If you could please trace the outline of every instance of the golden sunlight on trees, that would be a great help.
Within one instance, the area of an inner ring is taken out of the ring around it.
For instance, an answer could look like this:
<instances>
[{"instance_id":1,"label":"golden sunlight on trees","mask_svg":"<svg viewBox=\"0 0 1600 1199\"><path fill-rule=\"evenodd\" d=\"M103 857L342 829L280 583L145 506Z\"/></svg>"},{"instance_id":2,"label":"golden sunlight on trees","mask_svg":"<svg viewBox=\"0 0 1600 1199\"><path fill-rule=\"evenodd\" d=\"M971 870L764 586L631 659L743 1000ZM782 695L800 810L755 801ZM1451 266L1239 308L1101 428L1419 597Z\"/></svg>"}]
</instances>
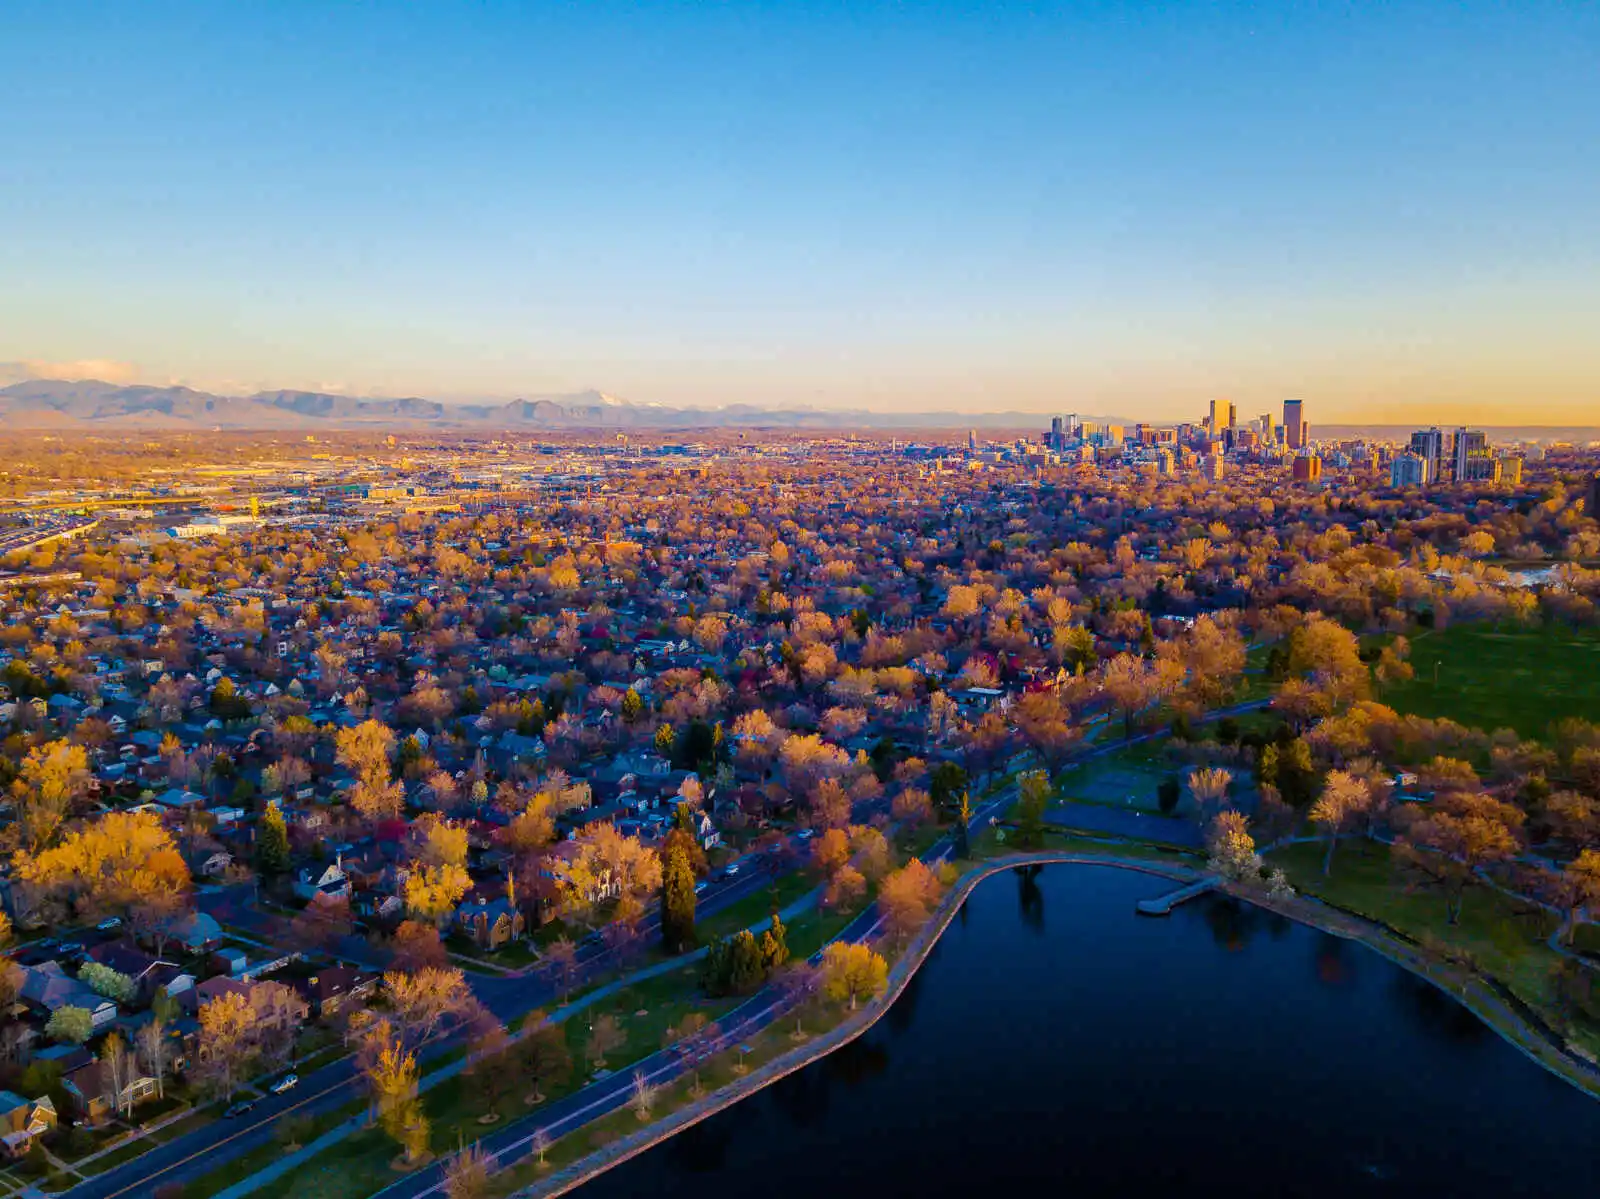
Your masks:
<instances>
[{"instance_id":1,"label":"golden sunlight on trees","mask_svg":"<svg viewBox=\"0 0 1600 1199\"><path fill-rule=\"evenodd\" d=\"M887 962L864 942L833 942L825 949L821 965L823 994L832 1002L847 1002L853 1011L861 999L871 999L882 993L887 985Z\"/></svg>"}]
</instances>

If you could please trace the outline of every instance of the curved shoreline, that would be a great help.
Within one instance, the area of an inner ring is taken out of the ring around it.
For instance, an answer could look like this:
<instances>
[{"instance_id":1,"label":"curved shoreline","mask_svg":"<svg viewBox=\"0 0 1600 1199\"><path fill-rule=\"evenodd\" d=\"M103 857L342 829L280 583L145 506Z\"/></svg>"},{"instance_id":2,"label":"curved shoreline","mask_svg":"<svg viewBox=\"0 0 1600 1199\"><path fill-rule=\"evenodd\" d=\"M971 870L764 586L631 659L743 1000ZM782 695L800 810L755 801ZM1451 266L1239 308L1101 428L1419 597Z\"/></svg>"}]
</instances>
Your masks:
<instances>
[{"instance_id":1,"label":"curved shoreline","mask_svg":"<svg viewBox=\"0 0 1600 1199\"><path fill-rule=\"evenodd\" d=\"M546 1179L514 1192L510 1199L555 1199L858 1039L881 1019L897 1000L974 889L992 876L1026 865L1075 865L1112 867L1157 876L1182 884L1197 882L1206 872L1178 864L1116 856L1049 850L1011 854L974 865L954 883L936 911L892 966L885 991L833 1028L691 1104L617 1140L552 1173ZM1281 901L1235 884L1222 884L1219 891L1304 925L1360 944L1429 983L1468 1010L1529 1059L1594 1098L1600 1098L1600 1071L1555 1048L1517 1012L1474 980L1456 991L1435 974L1439 966L1377 927L1365 928L1355 919L1302 895Z\"/></svg>"}]
</instances>

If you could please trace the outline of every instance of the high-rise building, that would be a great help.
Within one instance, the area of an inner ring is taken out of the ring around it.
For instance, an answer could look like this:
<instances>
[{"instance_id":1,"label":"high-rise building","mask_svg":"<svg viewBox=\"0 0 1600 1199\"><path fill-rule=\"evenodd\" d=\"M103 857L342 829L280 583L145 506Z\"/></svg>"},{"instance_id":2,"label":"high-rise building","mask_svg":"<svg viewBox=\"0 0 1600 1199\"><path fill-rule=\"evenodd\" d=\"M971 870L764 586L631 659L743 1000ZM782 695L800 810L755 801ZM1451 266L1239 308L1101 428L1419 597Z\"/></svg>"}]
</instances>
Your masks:
<instances>
[{"instance_id":1,"label":"high-rise building","mask_svg":"<svg viewBox=\"0 0 1600 1199\"><path fill-rule=\"evenodd\" d=\"M977 435L975 430L969 430L967 444L968 452L976 452L978 447L977 442Z\"/></svg>"},{"instance_id":2,"label":"high-rise building","mask_svg":"<svg viewBox=\"0 0 1600 1199\"><path fill-rule=\"evenodd\" d=\"M1473 482L1492 481L1495 476L1493 456L1488 444L1487 436L1482 430L1470 430L1463 427L1457 429L1453 440L1451 453L1452 479L1457 482Z\"/></svg>"},{"instance_id":3,"label":"high-rise building","mask_svg":"<svg viewBox=\"0 0 1600 1199\"><path fill-rule=\"evenodd\" d=\"M1157 450L1155 455L1156 473L1162 476L1170 476L1174 474L1175 462L1174 456L1171 450L1163 448Z\"/></svg>"},{"instance_id":4,"label":"high-rise building","mask_svg":"<svg viewBox=\"0 0 1600 1199\"><path fill-rule=\"evenodd\" d=\"M1426 430L1420 430L1413 433L1410 443L1410 452L1423 460L1426 465L1424 484L1429 484L1441 481L1441 470L1444 464L1444 434L1439 428L1435 427Z\"/></svg>"},{"instance_id":5,"label":"high-rise building","mask_svg":"<svg viewBox=\"0 0 1600 1199\"><path fill-rule=\"evenodd\" d=\"M1413 452L1398 455L1392 460L1390 468L1390 483L1393 488L1419 487L1427 485L1430 481L1428 459Z\"/></svg>"},{"instance_id":6,"label":"high-rise building","mask_svg":"<svg viewBox=\"0 0 1600 1199\"><path fill-rule=\"evenodd\" d=\"M1321 458L1312 454L1302 453L1293 458L1292 473L1292 479L1296 482L1314 483L1320 480L1322 465Z\"/></svg>"},{"instance_id":7,"label":"high-rise building","mask_svg":"<svg viewBox=\"0 0 1600 1199\"><path fill-rule=\"evenodd\" d=\"M1220 481L1224 478L1225 470L1225 459L1220 446L1214 446L1211 453L1207 454L1201 461L1201 472L1203 477L1212 481Z\"/></svg>"},{"instance_id":8,"label":"high-rise building","mask_svg":"<svg viewBox=\"0 0 1600 1199\"><path fill-rule=\"evenodd\" d=\"M1304 418L1304 406L1302 400L1293 399L1283 401L1283 424L1285 431L1285 441L1288 448L1297 451L1305 448L1308 441L1308 424Z\"/></svg>"},{"instance_id":9,"label":"high-rise building","mask_svg":"<svg viewBox=\"0 0 1600 1199\"><path fill-rule=\"evenodd\" d=\"M1501 481L1516 486L1521 484L1524 464L1522 457L1509 456L1499 459L1501 470Z\"/></svg>"},{"instance_id":10,"label":"high-rise building","mask_svg":"<svg viewBox=\"0 0 1600 1199\"><path fill-rule=\"evenodd\" d=\"M1051 423L1051 441L1050 448L1058 452L1064 448L1065 442L1064 422L1062 416L1054 416Z\"/></svg>"},{"instance_id":11,"label":"high-rise building","mask_svg":"<svg viewBox=\"0 0 1600 1199\"><path fill-rule=\"evenodd\" d=\"M1236 407L1230 400L1214 400L1210 402L1208 421L1208 431L1213 441L1222 439L1224 430L1234 427L1236 420Z\"/></svg>"},{"instance_id":12,"label":"high-rise building","mask_svg":"<svg viewBox=\"0 0 1600 1199\"><path fill-rule=\"evenodd\" d=\"M1274 441L1274 421L1271 413L1264 413L1258 419L1258 425L1261 438L1265 443L1270 444Z\"/></svg>"}]
</instances>

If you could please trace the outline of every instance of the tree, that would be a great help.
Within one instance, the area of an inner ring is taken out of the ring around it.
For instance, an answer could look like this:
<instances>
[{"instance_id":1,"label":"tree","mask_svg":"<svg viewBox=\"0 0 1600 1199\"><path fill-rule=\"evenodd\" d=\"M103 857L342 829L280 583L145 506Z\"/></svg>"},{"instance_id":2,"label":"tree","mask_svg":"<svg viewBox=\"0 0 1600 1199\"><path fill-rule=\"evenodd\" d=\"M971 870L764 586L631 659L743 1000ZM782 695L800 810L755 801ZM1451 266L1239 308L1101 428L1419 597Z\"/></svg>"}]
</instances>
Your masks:
<instances>
[{"instance_id":1,"label":"tree","mask_svg":"<svg viewBox=\"0 0 1600 1199\"><path fill-rule=\"evenodd\" d=\"M166 893L176 899L188 894L191 873L157 814L148 811L110 812L68 833L59 844L35 855L21 850L12 856L14 875L31 892L68 901L85 914L110 911L126 912L157 893Z\"/></svg>"},{"instance_id":2,"label":"tree","mask_svg":"<svg viewBox=\"0 0 1600 1199\"><path fill-rule=\"evenodd\" d=\"M664 860L661 906L661 925L664 945L669 953L681 953L695 945L695 877L687 854L680 844L667 849Z\"/></svg>"},{"instance_id":3,"label":"tree","mask_svg":"<svg viewBox=\"0 0 1600 1199\"><path fill-rule=\"evenodd\" d=\"M929 787L931 804L937 809L944 810L953 807L966 791L968 784L967 772L955 762L945 761L935 766L930 774Z\"/></svg>"},{"instance_id":4,"label":"tree","mask_svg":"<svg viewBox=\"0 0 1600 1199\"><path fill-rule=\"evenodd\" d=\"M1416 814L1390 849L1394 860L1414 881L1439 889L1445 897L1447 923L1457 924L1466 890L1477 883L1483 867L1510 859L1520 848L1519 834L1525 816L1520 809L1477 791L1456 791L1439 794L1424 813Z\"/></svg>"},{"instance_id":5,"label":"tree","mask_svg":"<svg viewBox=\"0 0 1600 1199\"><path fill-rule=\"evenodd\" d=\"M87 1009L73 1006L63 1006L52 1013L46 1027L46 1035L58 1043L81 1045L87 1041L93 1033L92 1015Z\"/></svg>"},{"instance_id":6,"label":"tree","mask_svg":"<svg viewBox=\"0 0 1600 1199\"><path fill-rule=\"evenodd\" d=\"M393 968L408 973L415 973L428 968L443 968L449 960L437 927L430 923L408 920L401 923L395 931L392 943Z\"/></svg>"},{"instance_id":7,"label":"tree","mask_svg":"<svg viewBox=\"0 0 1600 1199\"><path fill-rule=\"evenodd\" d=\"M443 1169L444 1191L447 1199L484 1199L489 1190L489 1177L497 1167L497 1160L477 1143L461 1148L449 1158Z\"/></svg>"},{"instance_id":8,"label":"tree","mask_svg":"<svg viewBox=\"0 0 1600 1199\"><path fill-rule=\"evenodd\" d=\"M288 870L291 861L287 827L281 810L276 802L268 803L262 814L257 838L256 849L257 862L260 869L266 874L282 874Z\"/></svg>"},{"instance_id":9,"label":"tree","mask_svg":"<svg viewBox=\"0 0 1600 1199\"><path fill-rule=\"evenodd\" d=\"M788 961L789 953L786 937L787 931L776 911L774 911L769 925L759 940L760 957L763 969L763 977L769 978Z\"/></svg>"},{"instance_id":10,"label":"tree","mask_svg":"<svg viewBox=\"0 0 1600 1199\"><path fill-rule=\"evenodd\" d=\"M303 952L330 952L345 938L351 935L354 927L348 898L317 893L291 922L288 932L290 942Z\"/></svg>"},{"instance_id":11,"label":"tree","mask_svg":"<svg viewBox=\"0 0 1600 1199\"><path fill-rule=\"evenodd\" d=\"M626 1036L623 1032L617 1019L614 1015L607 1013L596 1017L589 1031L586 1043L586 1055L591 1066L595 1069L603 1069L607 1057L626 1043Z\"/></svg>"},{"instance_id":12,"label":"tree","mask_svg":"<svg viewBox=\"0 0 1600 1199\"><path fill-rule=\"evenodd\" d=\"M746 929L712 943L702 964L701 979L703 988L711 995L746 994L754 991L764 982L768 972L760 944L750 930Z\"/></svg>"},{"instance_id":13,"label":"tree","mask_svg":"<svg viewBox=\"0 0 1600 1199\"><path fill-rule=\"evenodd\" d=\"M1115 708L1123 715L1125 739L1131 739L1134 718L1169 694L1181 676L1180 669L1168 661L1150 661L1134 654L1124 653L1109 661L1104 669L1102 681L1105 692Z\"/></svg>"},{"instance_id":14,"label":"tree","mask_svg":"<svg viewBox=\"0 0 1600 1199\"><path fill-rule=\"evenodd\" d=\"M1324 875L1331 873L1331 864L1338 838L1370 809L1374 796L1366 781L1344 770L1334 770L1328 775L1321 795L1311 809L1310 820L1323 829L1328 841L1324 862Z\"/></svg>"},{"instance_id":15,"label":"tree","mask_svg":"<svg viewBox=\"0 0 1600 1199\"><path fill-rule=\"evenodd\" d=\"M887 964L884 958L864 943L835 941L825 948L821 965L823 994L832 1002L848 1002L851 1010L855 1010L859 999L876 997L887 988Z\"/></svg>"},{"instance_id":16,"label":"tree","mask_svg":"<svg viewBox=\"0 0 1600 1199\"><path fill-rule=\"evenodd\" d=\"M228 991L200 1005L198 1012L199 1025L198 1044L203 1073L225 1097L231 1099L239 1076L256 1054L256 1012L244 995L236 991Z\"/></svg>"},{"instance_id":17,"label":"tree","mask_svg":"<svg viewBox=\"0 0 1600 1199\"><path fill-rule=\"evenodd\" d=\"M447 1028L466 1023L481 1016L482 1010L460 969L427 967L411 974L392 970L384 975L383 990L404 1044L410 1049L425 1044Z\"/></svg>"},{"instance_id":18,"label":"tree","mask_svg":"<svg viewBox=\"0 0 1600 1199\"><path fill-rule=\"evenodd\" d=\"M29 849L36 852L48 845L71 809L73 803L86 793L91 778L85 747L63 740L58 740L29 750L20 767L18 784L20 798L19 821Z\"/></svg>"},{"instance_id":19,"label":"tree","mask_svg":"<svg viewBox=\"0 0 1600 1199\"><path fill-rule=\"evenodd\" d=\"M156 1082L159 1096L164 1098L164 1084L171 1060L168 1032L169 1018L159 1010L154 1010L152 1019L140 1027L136 1036L136 1045L139 1059L144 1069Z\"/></svg>"},{"instance_id":20,"label":"tree","mask_svg":"<svg viewBox=\"0 0 1600 1199\"><path fill-rule=\"evenodd\" d=\"M647 1079L642 1069L636 1069L633 1075L630 1104L638 1121L643 1124L649 1120L653 1110L657 1090Z\"/></svg>"},{"instance_id":21,"label":"tree","mask_svg":"<svg viewBox=\"0 0 1600 1199\"><path fill-rule=\"evenodd\" d=\"M623 721L629 725L636 723L643 712L644 707L642 698L636 689L630 687L623 695L620 706L620 711Z\"/></svg>"},{"instance_id":22,"label":"tree","mask_svg":"<svg viewBox=\"0 0 1600 1199\"><path fill-rule=\"evenodd\" d=\"M932 818L932 804L928 792L912 787L908 787L896 794L891 804L891 814L896 823L909 831L914 831Z\"/></svg>"},{"instance_id":23,"label":"tree","mask_svg":"<svg viewBox=\"0 0 1600 1199\"><path fill-rule=\"evenodd\" d=\"M135 994L135 985L132 979L112 968L91 960L83 963L79 970L79 980L87 985L98 994L122 1004L128 1004Z\"/></svg>"},{"instance_id":24,"label":"tree","mask_svg":"<svg viewBox=\"0 0 1600 1199\"><path fill-rule=\"evenodd\" d=\"M372 820L395 816L400 813L403 794L400 785L392 780L391 758L395 747L395 736L387 726L373 718L361 724L339 730L336 736L337 760L357 774L357 782L351 794L351 805L363 816Z\"/></svg>"},{"instance_id":25,"label":"tree","mask_svg":"<svg viewBox=\"0 0 1600 1199\"><path fill-rule=\"evenodd\" d=\"M408 1165L415 1162L426 1152L428 1126L418 1098L418 1069L415 1054L406 1049L402 1040L386 1021L378 1021L367 1033L359 1058L380 1127L403 1148Z\"/></svg>"},{"instance_id":26,"label":"tree","mask_svg":"<svg viewBox=\"0 0 1600 1199\"><path fill-rule=\"evenodd\" d=\"M563 936L555 939L545 948L544 959L554 976L559 980L562 991L562 998L564 1003L576 979L578 967L576 945L569 939Z\"/></svg>"},{"instance_id":27,"label":"tree","mask_svg":"<svg viewBox=\"0 0 1600 1199\"><path fill-rule=\"evenodd\" d=\"M1600 851L1585 849L1562 870L1568 896L1567 938L1570 943L1575 932L1577 919L1580 910L1591 909L1600 904Z\"/></svg>"},{"instance_id":28,"label":"tree","mask_svg":"<svg viewBox=\"0 0 1600 1199\"><path fill-rule=\"evenodd\" d=\"M830 878L824 892L822 901L825 907L847 910L856 906L866 895L867 881L862 873L853 866L847 864L838 868Z\"/></svg>"},{"instance_id":29,"label":"tree","mask_svg":"<svg viewBox=\"0 0 1600 1199\"><path fill-rule=\"evenodd\" d=\"M471 879L464 867L448 864L432 867L419 862L414 864L404 884L405 902L408 913L416 919L438 924L448 917L471 887Z\"/></svg>"},{"instance_id":30,"label":"tree","mask_svg":"<svg viewBox=\"0 0 1600 1199\"><path fill-rule=\"evenodd\" d=\"M526 1022L533 1028L512 1047L519 1074L532 1086L527 1101L531 1105L543 1102L544 1098L541 1088L545 1085L562 1083L570 1076L572 1065L571 1055L564 1029L545 1020L536 1013Z\"/></svg>"},{"instance_id":31,"label":"tree","mask_svg":"<svg viewBox=\"0 0 1600 1199\"><path fill-rule=\"evenodd\" d=\"M878 907L890 935L898 942L903 942L925 922L940 896L941 888L932 871L919 859L913 858L903 867L884 878L877 899Z\"/></svg>"},{"instance_id":32,"label":"tree","mask_svg":"<svg viewBox=\"0 0 1600 1199\"><path fill-rule=\"evenodd\" d=\"M805 1005L816 993L821 985L820 969L804 959L791 961L773 976L773 981L781 993L784 1005L795 1013L795 1040L804 1035L801 1021Z\"/></svg>"},{"instance_id":33,"label":"tree","mask_svg":"<svg viewBox=\"0 0 1600 1199\"><path fill-rule=\"evenodd\" d=\"M1221 767L1197 769L1190 777L1190 789L1202 813L1205 814L1212 805L1220 805L1225 799L1232 780L1232 773Z\"/></svg>"},{"instance_id":34,"label":"tree","mask_svg":"<svg viewBox=\"0 0 1600 1199\"><path fill-rule=\"evenodd\" d=\"M1048 775L1043 770L1023 772L1018 781L1019 791L1016 820L1018 844L1024 848L1036 849L1043 845L1045 829L1044 816L1052 791Z\"/></svg>"},{"instance_id":35,"label":"tree","mask_svg":"<svg viewBox=\"0 0 1600 1199\"><path fill-rule=\"evenodd\" d=\"M1177 778L1169 776L1165 778L1158 784L1157 790L1158 808L1164 814L1170 815L1176 809L1181 797L1181 784Z\"/></svg>"},{"instance_id":36,"label":"tree","mask_svg":"<svg viewBox=\"0 0 1600 1199\"><path fill-rule=\"evenodd\" d=\"M1243 814L1233 810L1224 810L1214 818L1208 831L1209 866L1216 873L1229 880L1253 882L1260 878L1262 865L1254 840L1248 831L1248 823Z\"/></svg>"},{"instance_id":37,"label":"tree","mask_svg":"<svg viewBox=\"0 0 1600 1199\"><path fill-rule=\"evenodd\" d=\"M102 1069L102 1080L114 1109L125 1115L131 1109L131 1097L129 1089L137 1074L137 1059L120 1032L114 1031L107 1036L102 1044L99 1059Z\"/></svg>"},{"instance_id":38,"label":"tree","mask_svg":"<svg viewBox=\"0 0 1600 1199\"><path fill-rule=\"evenodd\" d=\"M470 1048L469 1057L472 1063L469 1072L476 1088L487 1101L490 1111L498 1118L496 1110L516 1066L509 1052L509 1039L504 1027L497 1023L488 1023L474 1040Z\"/></svg>"}]
</instances>

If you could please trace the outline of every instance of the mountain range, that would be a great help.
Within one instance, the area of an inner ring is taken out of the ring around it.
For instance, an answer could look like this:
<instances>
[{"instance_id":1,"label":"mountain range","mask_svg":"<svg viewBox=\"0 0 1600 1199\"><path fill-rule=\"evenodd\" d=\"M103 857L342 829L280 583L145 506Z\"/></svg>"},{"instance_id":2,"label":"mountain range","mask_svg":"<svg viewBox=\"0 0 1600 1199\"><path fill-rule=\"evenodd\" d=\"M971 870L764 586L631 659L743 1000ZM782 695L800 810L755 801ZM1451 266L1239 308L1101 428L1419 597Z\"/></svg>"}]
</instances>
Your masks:
<instances>
[{"instance_id":1,"label":"mountain range","mask_svg":"<svg viewBox=\"0 0 1600 1199\"><path fill-rule=\"evenodd\" d=\"M564 430L595 429L678 430L721 427L810 429L889 428L984 428L1033 429L1048 426L1048 416L1013 411L969 414L951 412L899 413L742 405L706 408L633 403L595 390L487 403L448 403L414 397L381 399L292 390L266 391L246 396L219 395L180 386L121 385L97 381L31 380L0 388L0 420L10 429L76 428L115 429L297 430L370 428L399 429Z\"/></svg>"}]
</instances>

